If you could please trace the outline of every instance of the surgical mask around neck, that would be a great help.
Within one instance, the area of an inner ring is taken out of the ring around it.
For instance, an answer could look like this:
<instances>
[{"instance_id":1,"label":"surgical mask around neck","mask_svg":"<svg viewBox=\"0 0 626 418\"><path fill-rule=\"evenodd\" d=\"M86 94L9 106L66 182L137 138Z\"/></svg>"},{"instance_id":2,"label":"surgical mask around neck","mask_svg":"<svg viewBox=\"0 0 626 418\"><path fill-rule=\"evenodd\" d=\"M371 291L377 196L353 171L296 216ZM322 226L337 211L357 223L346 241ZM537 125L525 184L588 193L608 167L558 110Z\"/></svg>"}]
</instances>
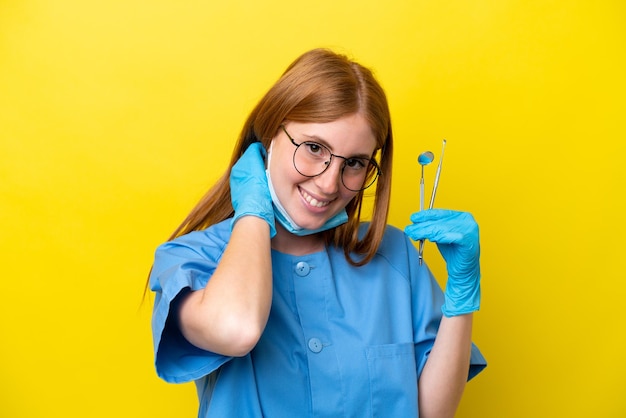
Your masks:
<instances>
[{"instance_id":1,"label":"surgical mask around neck","mask_svg":"<svg viewBox=\"0 0 626 418\"><path fill-rule=\"evenodd\" d=\"M297 224L289 215L284 207L279 200L272 183L270 172L270 166L273 143L271 143L267 154L267 162L266 175L269 189L273 204L275 218L286 230L295 235L300 236L304 236L313 234L334 228L348 221L347 213L344 208L338 213L328 220L320 227L313 230L305 229Z\"/></svg>"}]
</instances>

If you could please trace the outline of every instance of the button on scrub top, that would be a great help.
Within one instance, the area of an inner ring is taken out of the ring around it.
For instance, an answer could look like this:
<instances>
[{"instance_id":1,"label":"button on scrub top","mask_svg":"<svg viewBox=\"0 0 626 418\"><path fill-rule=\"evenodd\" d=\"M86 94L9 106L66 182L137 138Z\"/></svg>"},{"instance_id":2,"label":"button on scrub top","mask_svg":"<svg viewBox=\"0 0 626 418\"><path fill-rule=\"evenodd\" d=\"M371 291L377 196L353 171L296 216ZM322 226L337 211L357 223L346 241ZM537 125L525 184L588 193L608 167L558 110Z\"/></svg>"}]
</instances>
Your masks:
<instances>
[{"instance_id":1,"label":"button on scrub top","mask_svg":"<svg viewBox=\"0 0 626 418\"><path fill-rule=\"evenodd\" d=\"M415 247L402 231L389 226L377 255L366 266L354 267L346 261L342 250L332 247L321 252L299 257L272 251L273 281L273 299L269 319L260 341L250 353L242 357L232 358L199 349L186 341L169 315L170 306L184 289L198 290L204 287L217 266L230 235L230 224L228 220L202 231L193 232L157 248L150 284L156 294L153 318L153 332L157 374L168 382L196 381L200 403L199 417L315 417L418 416L417 382L433 344L441 317L442 291L425 264L419 265ZM468 379L482 370L487 362L473 344Z\"/></svg>"}]
</instances>

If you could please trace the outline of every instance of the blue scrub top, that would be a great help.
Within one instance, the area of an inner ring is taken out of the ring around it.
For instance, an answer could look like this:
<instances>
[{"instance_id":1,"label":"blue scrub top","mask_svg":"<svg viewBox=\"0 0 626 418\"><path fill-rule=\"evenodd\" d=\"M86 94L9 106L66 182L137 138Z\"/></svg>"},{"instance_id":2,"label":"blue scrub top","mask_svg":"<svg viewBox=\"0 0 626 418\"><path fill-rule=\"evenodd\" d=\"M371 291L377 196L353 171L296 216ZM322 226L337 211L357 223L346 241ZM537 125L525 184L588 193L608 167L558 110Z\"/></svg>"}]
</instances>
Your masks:
<instances>
[{"instance_id":1,"label":"blue scrub top","mask_svg":"<svg viewBox=\"0 0 626 418\"><path fill-rule=\"evenodd\" d=\"M269 319L260 341L250 353L242 357L229 357L196 348L186 340L169 314L179 294L189 289L196 290L205 287L220 260L230 236L230 219L204 230L193 232L162 245L157 249L149 285L156 294L152 322L156 369L159 376L170 383L196 382L200 403L198 417L319 417L418 416L417 382L433 344L442 315L443 293L426 265L419 265L415 247L402 231L389 226L376 256L366 266L354 267L348 263L341 249L329 247L324 251L303 256L295 256L272 251L273 281L273 298ZM468 380L486 367L486 361L473 344Z\"/></svg>"}]
</instances>

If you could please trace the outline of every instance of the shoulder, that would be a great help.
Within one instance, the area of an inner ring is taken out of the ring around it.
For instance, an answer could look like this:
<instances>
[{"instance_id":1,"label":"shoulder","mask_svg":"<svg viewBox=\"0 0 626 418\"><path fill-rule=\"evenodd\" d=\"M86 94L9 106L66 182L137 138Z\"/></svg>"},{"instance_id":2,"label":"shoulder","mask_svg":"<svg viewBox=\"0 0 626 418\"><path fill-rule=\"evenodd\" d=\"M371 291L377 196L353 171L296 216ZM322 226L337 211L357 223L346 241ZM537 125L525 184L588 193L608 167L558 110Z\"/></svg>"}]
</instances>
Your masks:
<instances>
[{"instance_id":1,"label":"shoulder","mask_svg":"<svg viewBox=\"0 0 626 418\"><path fill-rule=\"evenodd\" d=\"M150 275L150 289L155 290L167 289L172 298L184 287L189 287L193 289L197 289L204 286L217 266L223 254L230 236L230 218L229 220L216 224L204 230L191 232L164 243L157 247Z\"/></svg>"},{"instance_id":2,"label":"shoulder","mask_svg":"<svg viewBox=\"0 0 626 418\"><path fill-rule=\"evenodd\" d=\"M380 243L373 258L369 262L360 268L368 274L372 274L389 278L392 277L401 277L412 284L416 281L424 282L421 278L424 273L428 273L426 266L422 266L417 263L419 259L417 249L413 241L405 234L403 230L391 225L387 225ZM368 224L362 224L360 228L360 237L367 231Z\"/></svg>"},{"instance_id":3,"label":"shoulder","mask_svg":"<svg viewBox=\"0 0 626 418\"><path fill-rule=\"evenodd\" d=\"M182 257L186 258L199 257L212 257L221 256L230 238L231 233L230 222L230 218L206 229L197 231L193 231L166 242L157 247L156 252L157 259L164 256L171 257Z\"/></svg>"},{"instance_id":4,"label":"shoulder","mask_svg":"<svg viewBox=\"0 0 626 418\"><path fill-rule=\"evenodd\" d=\"M414 247L410 240L402 230L392 225L387 225L379 247L376 254L383 257L391 262L406 262L414 248ZM361 223L359 232L360 236L363 236L367 230L369 223Z\"/></svg>"}]
</instances>

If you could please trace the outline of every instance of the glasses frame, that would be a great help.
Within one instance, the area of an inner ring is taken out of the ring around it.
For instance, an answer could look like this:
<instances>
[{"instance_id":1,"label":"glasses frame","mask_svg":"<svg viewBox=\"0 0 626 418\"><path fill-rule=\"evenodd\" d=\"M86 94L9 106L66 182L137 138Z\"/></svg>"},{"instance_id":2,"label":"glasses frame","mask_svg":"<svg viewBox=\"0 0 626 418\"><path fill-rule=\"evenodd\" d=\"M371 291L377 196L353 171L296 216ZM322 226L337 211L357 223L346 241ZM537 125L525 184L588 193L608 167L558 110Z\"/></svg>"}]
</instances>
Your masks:
<instances>
[{"instance_id":1,"label":"glasses frame","mask_svg":"<svg viewBox=\"0 0 626 418\"><path fill-rule=\"evenodd\" d=\"M374 184L382 172L379 165L373 158L369 158L369 162L375 168L375 174L367 185L362 186L360 189L356 190L347 186L344 181L344 170L346 166L346 162L352 158L350 157L346 157L335 154L333 154L327 146L314 141L305 141L297 144L295 141L287 131L284 125L280 125L280 126L291 142L296 147L292 159L293 165L297 172L303 176L310 178L316 177L324 173L331 165L334 157L344 160L341 169L341 181L344 187L349 190L355 192L359 192L365 190ZM308 175L301 172L296 165L295 160L296 153L300 146L307 143L316 145L327 150L330 155L330 159L328 163L320 173L313 175ZM367 179L367 171L364 180ZM369 170L368 166L367 170Z\"/></svg>"}]
</instances>

